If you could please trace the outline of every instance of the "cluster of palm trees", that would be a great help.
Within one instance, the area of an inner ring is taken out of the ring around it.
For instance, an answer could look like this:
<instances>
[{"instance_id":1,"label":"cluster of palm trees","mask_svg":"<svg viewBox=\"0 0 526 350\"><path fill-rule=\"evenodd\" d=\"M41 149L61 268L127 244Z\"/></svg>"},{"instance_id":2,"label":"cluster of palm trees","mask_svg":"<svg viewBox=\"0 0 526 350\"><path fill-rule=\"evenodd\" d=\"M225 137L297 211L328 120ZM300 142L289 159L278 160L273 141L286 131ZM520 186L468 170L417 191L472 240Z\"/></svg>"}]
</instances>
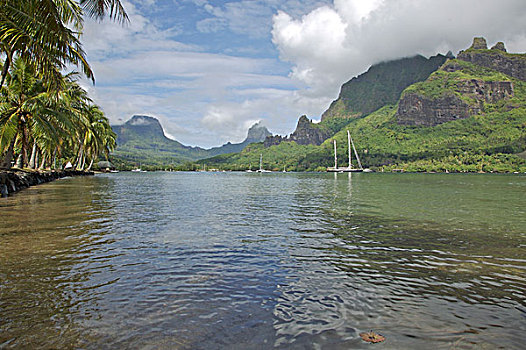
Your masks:
<instances>
[{"instance_id":1,"label":"cluster of palm trees","mask_svg":"<svg viewBox=\"0 0 526 350\"><path fill-rule=\"evenodd\" d=\"M94 81L94 75L80 43L84 14L100 20L106 16L124 23L128 18L120 0L0 0L0 67L1 71L0 90L0 168L16 167L38 169L62 167L64 162L69 161L79 170L89 169L100 155L107 155L115 146L115 135L101 109L89 98L87 93L78 83L79 73L64 74L66 68L72 65L79 67L85 76Z\"/></svg>"}]
</instances>

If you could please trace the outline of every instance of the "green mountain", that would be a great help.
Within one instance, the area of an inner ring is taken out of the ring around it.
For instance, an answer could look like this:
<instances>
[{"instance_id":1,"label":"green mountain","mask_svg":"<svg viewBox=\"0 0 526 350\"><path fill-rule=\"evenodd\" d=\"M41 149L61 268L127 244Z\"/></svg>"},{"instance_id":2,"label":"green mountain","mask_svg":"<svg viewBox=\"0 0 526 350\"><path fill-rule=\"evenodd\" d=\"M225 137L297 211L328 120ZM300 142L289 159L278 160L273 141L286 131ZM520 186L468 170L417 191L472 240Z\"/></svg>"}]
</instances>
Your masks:
<instances>
[{"instance_id":1,"label":"green mountain","mask_svg":"<svg viewBox=\"0 0 526 350\"><path fill-rule=\"evenodd\" d=\"M414 83L426 80L431 73L435 71L445 62L448 57L453 58L449 52L447 57L439 54L428 59L420 55L381 63L371 66L368 71L358 76L343 84L338 97L322 115L322 122L329 118L340 117L358 117L366 115L388 104L395 104L399 98L403 90Z\"/></svg>"},{"instance_id":2,"label":"green mountain","mask_svg":"<svg viewBox=\"0 0 526 350\"><path fill-rule=\"evenodd\" d=\"M123 125L115 125L111 127L117 135L117 147L112 154L112 161L118 168L130 168L138 165L161 168L169 167L173 167L200 159L226 153L239 152L249 144L255 142L261 142L268 136L272 135L265 127L257 123L249 129L246 139L241 143L236 144L228 143L222 146L209 149L186 146L177 141L167 138L159 121L153 117L141 115L135 115Z\"/></svg>"},{"instance_id":3,"label":"green mountain","mask_svg":"<svg viewBox=\"0 0 526 350\"><path fill-rule=\"evenodd\" d=\"M302 145L319 145L349 123L348 119L362 117L388 104L396 104L403 90L414 83L424 81L431 73L435 71L446 61L447 57L453 58L449 52L447 56L437 55L428 59L420 55L381 63L371 66L368 71L354 78L343 84L338 97L323 114L321 123L313 123L305 116L300 117L295 131L287 137L275 136L264 141L266 146L276 145L282 142L293 141Z\"/></svg>"},{"instance_id":4,"label":"green mountain","mask_svg":"<svg viewBox=\"0 0 526 350\"><path fill-rule=\"evenodd\" d=\"M265 168L279 170L285 167L289 170L323 170L333 162L332 139L337 141L339 159L344 160L342 166L346 166L346 130L350 131L363 164L368 167L379 170L403 169L409 171L470 171L499 172L526 171L526 162L522 157L526 152L526 91L525 72L526 54L508 54L501 42L489 50L483 38L476 38L472 47L459 53L457 59L450 59L423 81L410 85L404 89L398 99L367 115L350 119L331 138L326 140L320 145L302 145L288 139L277 144L253 144L238 154L220 156L205 160L207 164L226 169L242 169L256 163L262 153ZM326 118L316 127L329 129L328 124L339 118ZM371 91L357 91L355 95L367 96ZM390 79L392 72L384 72ZM382 75L375 77L381 83ZM368 105L365 100L360 106ZM359 112L365 114L366 108Z\"/></svg>"},{"instance_id":5,"label":"green mountain","mask_svg":"<svg viewBox=\"0 0 526 350\"><path fill-rule=\"evenodd\" d=\"M124 124L112 126L113 131L117 134L117 147L112 154L112 161L120 168L140 165L161 166L175 165L205 157L209 154L203 148L185 146L179 142L166 137L161 125L157 119L152 117L141 115L135 115Z\"/></svg>"}]
</instances>

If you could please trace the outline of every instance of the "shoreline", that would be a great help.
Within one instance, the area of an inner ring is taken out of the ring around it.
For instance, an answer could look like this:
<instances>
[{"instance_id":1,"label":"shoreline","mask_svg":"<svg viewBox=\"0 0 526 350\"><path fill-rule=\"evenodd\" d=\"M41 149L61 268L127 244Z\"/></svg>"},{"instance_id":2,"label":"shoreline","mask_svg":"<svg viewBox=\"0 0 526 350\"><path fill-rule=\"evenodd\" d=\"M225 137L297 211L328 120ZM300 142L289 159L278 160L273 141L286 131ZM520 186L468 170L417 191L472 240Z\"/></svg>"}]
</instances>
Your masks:
<instances>
[{"instance_id":1,"label":"shoreline","mask_svg":"<svg viewBox=\"0 0 526 350\"><path fill-rule=\"evenodd\" d=\"M0 170L0 197L7 197L29 187L53 181L62 178L70 176L91 176L95 174L93 171L66 170L52 171L46 171L42 172L36 171L31 171L19 169L13 169L9 170Z\"/></svg>"}]
</instances>

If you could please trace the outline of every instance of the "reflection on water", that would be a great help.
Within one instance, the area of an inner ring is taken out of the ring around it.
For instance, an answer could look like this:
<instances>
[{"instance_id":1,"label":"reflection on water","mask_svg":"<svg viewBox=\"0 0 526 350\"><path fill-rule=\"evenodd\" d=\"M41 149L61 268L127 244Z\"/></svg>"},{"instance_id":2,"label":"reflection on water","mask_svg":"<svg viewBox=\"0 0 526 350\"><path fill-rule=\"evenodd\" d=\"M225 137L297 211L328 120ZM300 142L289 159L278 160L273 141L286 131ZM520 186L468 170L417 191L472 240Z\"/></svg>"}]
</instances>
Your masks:
<instances>
[{"instance_id":1,"label":"reflection on water","mask_svg":"<svg viewBox=\"0 0 526 350\"><path fill-rule=\"evenodd\" d=\"M333 174L123 173L84 178L66 179L35 187L0 201L0 348L110 348L249 349L253 348L332 349L369 348L357 334L373 329L387 337L381 348L398 349L442 348L447 349L521 349L526 329L526 177L429 174Z\"/></svg>"}]
</instances>

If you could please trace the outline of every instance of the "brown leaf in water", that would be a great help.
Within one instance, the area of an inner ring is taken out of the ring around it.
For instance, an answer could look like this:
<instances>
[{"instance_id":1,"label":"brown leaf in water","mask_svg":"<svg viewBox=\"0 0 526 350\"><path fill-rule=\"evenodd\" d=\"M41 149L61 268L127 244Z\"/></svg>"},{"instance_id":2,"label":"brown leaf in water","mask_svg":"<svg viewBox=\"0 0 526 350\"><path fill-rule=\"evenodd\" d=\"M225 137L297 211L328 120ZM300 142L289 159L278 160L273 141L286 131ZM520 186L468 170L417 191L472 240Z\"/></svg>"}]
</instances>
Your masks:
<instances>
[{"instance_id":1,"label":"brown leaf in water","mask_svg":"<svg viewBox=\"0 0 526 350\"><path fill-rule=\"evenodd\" d=\"M385 340L385 337L372 331L368 332L364 332L359 334L364 341L373 343L377 343L381 342Z\"/></svg>"}]
</instances>

